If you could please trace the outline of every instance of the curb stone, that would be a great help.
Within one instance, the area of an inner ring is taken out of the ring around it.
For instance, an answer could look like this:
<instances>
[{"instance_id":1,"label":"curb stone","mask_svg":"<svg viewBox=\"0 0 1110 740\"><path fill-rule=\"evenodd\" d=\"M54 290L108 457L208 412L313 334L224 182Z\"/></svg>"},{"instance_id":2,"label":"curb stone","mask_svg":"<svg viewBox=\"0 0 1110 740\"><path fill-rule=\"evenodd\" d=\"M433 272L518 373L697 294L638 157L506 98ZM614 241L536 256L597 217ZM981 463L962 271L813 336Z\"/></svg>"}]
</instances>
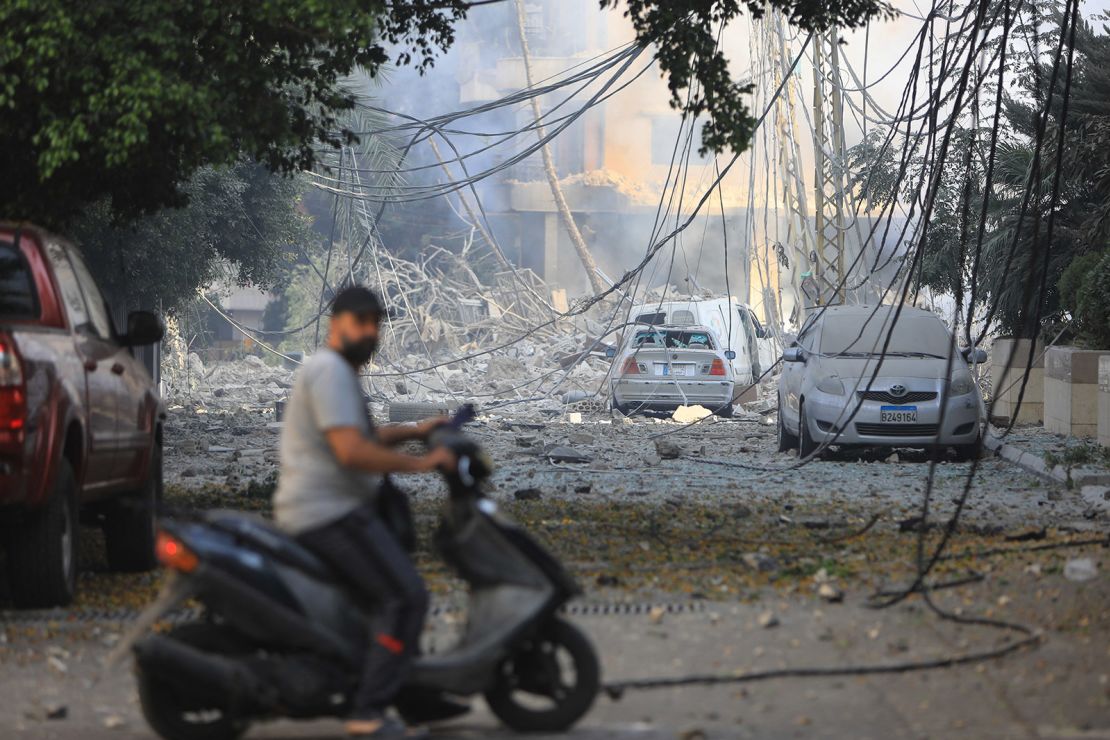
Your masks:
<instances>
[{"instance_id":1,"label":"curb stone","mask_svg":"<svg viewBox=\"0 0 1110 740\"><path fill-rule=\"evenodd\" d=\"M1005 442L996 436L994 429L989 429L983 440L983 445L1000 457L1019 466L1029 472L1047 479L1064 484L1068 482L1068 472L1063 466L1057 465L1050 469L1042 457ZM1085 486L1110 484L1110 471L1088 466L1079 466L1072 469L1071 478L1073 487L1078 488Z\"/></svg>"}]
</instances>

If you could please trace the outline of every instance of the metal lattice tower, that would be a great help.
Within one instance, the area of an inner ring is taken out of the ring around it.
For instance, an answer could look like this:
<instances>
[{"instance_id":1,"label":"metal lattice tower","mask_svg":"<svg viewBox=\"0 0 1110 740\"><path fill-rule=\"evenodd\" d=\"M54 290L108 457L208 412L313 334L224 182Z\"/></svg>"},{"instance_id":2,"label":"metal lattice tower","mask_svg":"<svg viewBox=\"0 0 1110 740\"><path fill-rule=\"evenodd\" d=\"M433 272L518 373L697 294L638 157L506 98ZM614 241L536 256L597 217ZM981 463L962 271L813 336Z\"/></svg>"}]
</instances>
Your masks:
<instances>
[{"instance_id":1,"label":"metal lattice tower","mask_svg":"<svg viewBox=\"0 0 1110 740\"><path fill-rule=\"evenodd\" d=\"M763 25L765 53L772 62L774 88L782 85L782 92L774 106L775 137L777 146L776 161L781 177L778 195L785 209L785 244L780 244L787 280L783 280L780 271L780 286L783 317L791 319L791 323L800 324L804 319L806 302L803 298L802 282L810 267L811 256L816 250L816 242L803 172L797 127L796 104L799 94L797 78L792 75L783 83L783 78L789 74L793 54L785 34L782 14L776 11L770 14Z\"/></svg>"},{"instance_id":2,"label":"metal lattice tower","mask_svg":"<svg viewBox=\"0 0 1110 740\"><path fill-rule=\"evenodd\" d=\"M846 233L853 221L850 217L851 199L847 184L847 169L838 37L835 29L814 36L812 49L814 82L811 118L807 110L800 108L812 125L812 142L814 154L814 174L811 206L799 143L802 139L797 122L799 83L796 77L782 81L787 74L797 51L787 39L783 17L780 12L771 12L763 25L763 51L772 61L775 87L782 83L782 91L774 106L776 158L781 180L778 196L785 211L786 241L782 246L788 267L779 275L784 317L789 316L794 324L801 324L809 307L844 301L843 282L846 252Z\"/></svg>"},{"instance_id":3,"label":"metal lattice tower","mask_svg":"<svg viewBox=\"0 0 1110 740\"><path fill-rule=\"evenodd\" d=\"M848 216L849 200L847 187L846 154L843 120L843 105L837 29L833 28L814 37L813 53L814 63L813 127L814 131L815 177L814 185L816 249L810 260L817 295L809 297L819 304L844 301L845 236L852 220Z\"/></svg>"}]
</instances>

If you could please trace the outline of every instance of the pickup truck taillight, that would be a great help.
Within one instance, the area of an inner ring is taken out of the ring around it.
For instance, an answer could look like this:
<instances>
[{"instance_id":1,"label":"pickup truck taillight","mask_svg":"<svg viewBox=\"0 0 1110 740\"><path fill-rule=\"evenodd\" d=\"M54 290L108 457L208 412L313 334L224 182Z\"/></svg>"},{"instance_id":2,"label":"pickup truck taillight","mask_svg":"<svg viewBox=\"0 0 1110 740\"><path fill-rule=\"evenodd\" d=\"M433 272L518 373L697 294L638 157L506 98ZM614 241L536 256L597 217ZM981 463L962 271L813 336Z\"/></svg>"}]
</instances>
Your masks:
<instances>
[{"instance_id":1,"label":"pickup truck taillight","mask_svg":"<svg viewBox=\"0 0 1110 740\"><path fill-rule=\"evenodd\" d=\"M0 338L0 432L20 432L25 428L27 414L26 393L21 363L10 340Z\"/></svg>"}]
</instances>

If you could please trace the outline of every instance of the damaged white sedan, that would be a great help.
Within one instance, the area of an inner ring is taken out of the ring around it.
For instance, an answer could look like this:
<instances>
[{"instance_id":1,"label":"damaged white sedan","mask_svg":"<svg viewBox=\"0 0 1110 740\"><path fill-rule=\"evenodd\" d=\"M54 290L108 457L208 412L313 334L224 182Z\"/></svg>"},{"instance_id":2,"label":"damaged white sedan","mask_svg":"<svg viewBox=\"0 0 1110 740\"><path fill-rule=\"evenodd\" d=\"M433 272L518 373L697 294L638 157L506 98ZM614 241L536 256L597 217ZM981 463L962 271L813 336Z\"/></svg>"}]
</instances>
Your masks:
<instances>
[{"instance_id":1,"label":"damaged white sedan","mask_svg":"<svg viewBox=\"0 0 1110 740\"><path fill-rule=\"evenodd\" d=\"M732 416L735 384L731 360L736 356L732 350L721 350L719 340L710 328L702 326L661 325L637 327L627 336L619 351L610 350L608 354L614 358L610 382L612 409L626 415L648 412L671 412L682 406L701 405L719 416L727 418Z\"/></svg>"},{"instance_id":2,"label":"damaged white sedan","mask_svg":"<svg viewBox=\"0 0 1110 740\"><path fill-rule=\"evenodd\" d=\"M954 447L960 460L977 455L985 411L980 391L971 374L968 365L985 361L987 355L980 349L958 349L951 333L934 313L905 305L896 317L894 306L836 306L817 309L800 331L794 345L783 351L784 369L779 382L779 451L797 448L801 457L807 457L830 445L936 448Z\"/></svg>"}]
</instances>

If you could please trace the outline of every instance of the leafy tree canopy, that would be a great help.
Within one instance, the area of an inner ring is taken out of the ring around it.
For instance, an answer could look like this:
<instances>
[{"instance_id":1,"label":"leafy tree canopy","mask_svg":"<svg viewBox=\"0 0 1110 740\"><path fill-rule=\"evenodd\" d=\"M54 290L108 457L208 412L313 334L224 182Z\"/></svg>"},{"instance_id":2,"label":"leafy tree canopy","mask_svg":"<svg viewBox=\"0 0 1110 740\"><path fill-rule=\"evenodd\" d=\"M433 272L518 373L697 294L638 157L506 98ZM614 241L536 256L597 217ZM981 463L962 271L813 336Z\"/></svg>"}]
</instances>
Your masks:
<instances>
[{"instance_id":1,"label":"leafy tree canopy","mask_svg":"<svg viewBox=\"0 0 1110 740\"><path fill-rule=\"evenodd\" d=\"M108 197L115 212L128 216L184 202L188 193L182 186L200 166L230 164L245 153L278 173L307 168L314 163L316 146L346 139L338 114L353 107L353 94L341 83L359 65L373 75L397 48L397 62L426 68L453 40L453 26L476 1L454 0L121 0L11 0L0 4L0 142L0 217L31 219L59 229L86 204ZM654 43L677 106L693 114L709 113L702 140L709 149L743 151L748 145L754 120L742 100L747 88L730 79L727 60L716 43L720 25L746 12L759 17L767 6L756 0L625 0L626 10L642 43ZM859 25L888 7L882 0L770 0L803 29ZM621 0L599 0L601 8L617 7ZM683 102L683 89L694 93Z\"/></svg>"},{"instance_id":2,"label":"leafy tree canopy","mask_svg":"<svg viewBox=\"0 0 1110 740\"><path fill-rule=\"evenodd\" d=\"M70 234L81 247L98 282L113 303L175 311L194 299L196 289L219 279L268 288L283 268L300 257L292 245L301 245L310 239L307 219L298 210L301 185L297 179L277 177L263 166L242 159L227 167L202 167L181 187L189 205L179 208L167 208L120 224L106 198L97 201L71 222Z\"/></svg>"},{"instance_id":3,"label":"leafy tree canopy","mask_svg":"<svg viewBox=\"0 0 1110 740\"><path fill-rule=\"evenodd\" d=\"M11 0L0 4L0 167L0 217L30 219L59 228L85 204L109 197L114 210L126 216L184 202L188 191L180 187L200 166L233 164L244 152L275 171L288 172L311 166L318 143L337 144L344 136L336 125L338 114L354 105L341 81L359 65L373 73L387 60L386 44L398 46L401 62L429 66L436 51L453 41L452 22L464 14L463 2L344 0L96 0Z\"/></svg>"}]
</instances>

